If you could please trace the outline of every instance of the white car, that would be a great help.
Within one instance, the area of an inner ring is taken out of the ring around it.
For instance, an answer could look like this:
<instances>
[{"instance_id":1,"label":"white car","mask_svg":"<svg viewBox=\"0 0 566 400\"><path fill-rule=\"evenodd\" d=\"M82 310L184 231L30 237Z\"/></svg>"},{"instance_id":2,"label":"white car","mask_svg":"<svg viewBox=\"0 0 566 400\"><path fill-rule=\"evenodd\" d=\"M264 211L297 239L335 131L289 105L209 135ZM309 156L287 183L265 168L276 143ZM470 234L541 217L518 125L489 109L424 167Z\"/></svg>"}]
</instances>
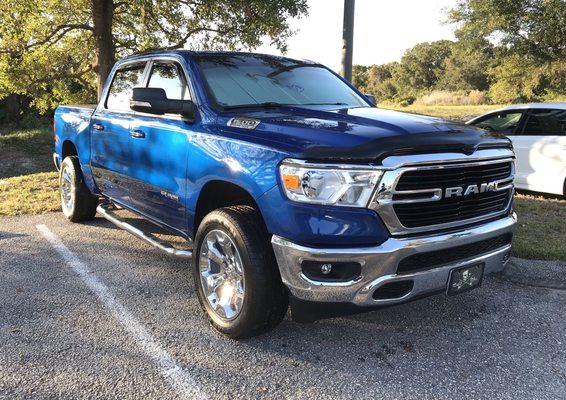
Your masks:
<instances>
[{"instance_id":1,"label":"white car","mask_svg":"<svg viewBox=\"0 0 566 400\"><path fill-rule=\"evenodd\" d=\"M512 140L516 155L516 168L515 187L520 189L560 195L566 196L566 103L535 103L529 104L512 105L477 117L466 123L503 134Z\"/></svg>"}]
</instances>

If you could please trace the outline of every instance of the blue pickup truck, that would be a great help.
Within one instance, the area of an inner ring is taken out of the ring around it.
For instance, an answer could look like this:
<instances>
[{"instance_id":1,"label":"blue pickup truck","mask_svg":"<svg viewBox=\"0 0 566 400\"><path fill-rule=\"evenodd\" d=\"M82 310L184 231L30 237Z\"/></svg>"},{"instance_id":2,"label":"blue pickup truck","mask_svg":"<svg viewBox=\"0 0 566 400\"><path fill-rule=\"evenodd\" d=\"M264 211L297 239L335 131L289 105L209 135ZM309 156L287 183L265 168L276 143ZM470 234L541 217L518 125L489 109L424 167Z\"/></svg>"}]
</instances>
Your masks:
<instances>
[{"instance_id":1,"label":"blue pickup truck","mask_svg":"<svg viewBox=\"0 0 566 400\"><path fill-rule=\"evenodd\" d=\"M97 213L168 254L190 258L195 287L204 312L217 330L233 338L249 337L272 329L285 317L290 304L292 319L303 322L388 306L439 293L454 295L480 286L484 275L502 270L508 258L516 217L512 210L514 155L509 139L481 129L435 118L377 109L372 100L329 69L314 62L260 54L229 52L164 51L131 56L116 63L96 106L58 106L55 115L55 163L60 172L60 190L63 214L73 223L92 219ZM128 221L119 214L133 213L180 237L186 245L176 246Z\"/></svg>"}]
</instances>

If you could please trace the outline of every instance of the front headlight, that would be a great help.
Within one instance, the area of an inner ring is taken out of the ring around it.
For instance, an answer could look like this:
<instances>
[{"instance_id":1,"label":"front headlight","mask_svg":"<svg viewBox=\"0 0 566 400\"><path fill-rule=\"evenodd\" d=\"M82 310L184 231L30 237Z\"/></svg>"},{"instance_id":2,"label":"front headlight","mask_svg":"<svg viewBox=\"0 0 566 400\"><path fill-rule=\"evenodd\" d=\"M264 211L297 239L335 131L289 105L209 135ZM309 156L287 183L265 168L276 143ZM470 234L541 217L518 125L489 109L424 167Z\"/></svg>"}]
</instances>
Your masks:
<instances>
[{"instance_id":1,"label":"front headlight","mask_svg":"<svg viewBox=\"0 0 566 400\"><path fill-rule=\"evenodd\" d=\"M363 169L358 167L338 166L319 166L315 164L302 164L288 160L284 160L280 167L280 176L284 191L289 199L300 202L318 204L357 207L367 207L374 189L382 174L380 170Z\"/></svg>"}]
</instances>

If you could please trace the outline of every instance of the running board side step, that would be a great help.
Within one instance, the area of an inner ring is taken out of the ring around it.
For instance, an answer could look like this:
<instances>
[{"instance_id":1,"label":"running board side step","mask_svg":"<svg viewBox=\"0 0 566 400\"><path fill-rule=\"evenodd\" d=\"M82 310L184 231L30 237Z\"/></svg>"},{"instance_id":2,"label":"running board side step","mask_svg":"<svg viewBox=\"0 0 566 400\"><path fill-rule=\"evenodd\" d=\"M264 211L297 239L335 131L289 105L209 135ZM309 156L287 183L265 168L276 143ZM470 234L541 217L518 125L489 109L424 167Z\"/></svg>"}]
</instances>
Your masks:
<instances>
[{"instance_id":1,"label":"running board side step","mask_svg":"<svg viewBox=\"0 0 566 400\"><path fill-rule=\"evenodd\" d=\"M150 232L145 232L122 220L109 209L114 205L110 203L106 203L98 205L97 212L106 219L118 227L125 230L160 250L170 255L182 258L188 258L192 257L192 250L186 250L175 248L169 243L154 236Z\"/></svg>"}]
</instances>

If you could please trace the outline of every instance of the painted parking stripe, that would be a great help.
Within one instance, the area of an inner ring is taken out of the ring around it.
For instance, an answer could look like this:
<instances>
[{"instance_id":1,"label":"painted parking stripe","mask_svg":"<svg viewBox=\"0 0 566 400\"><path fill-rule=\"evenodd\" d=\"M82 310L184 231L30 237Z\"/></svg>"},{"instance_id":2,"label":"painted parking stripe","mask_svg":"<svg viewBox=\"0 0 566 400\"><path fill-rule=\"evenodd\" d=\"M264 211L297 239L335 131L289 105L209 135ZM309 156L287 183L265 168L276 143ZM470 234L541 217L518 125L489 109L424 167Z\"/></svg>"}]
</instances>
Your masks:
<instances>
[{"instance_id":1,"label":"painted parking stripe","mask_svg":"<svg viewBox=\"0 0 566 400\"><path fill-rule=\"evenodd\" d=\"M45 225L35 225L39 231L62 257L66 263L81 279L135 340L144 351L156 364L161 374L165 379L182 398L193 399L205 399L206 397L201 391L193 378L187 371L183 370L159 343L154 339L140 322L114 297L110 291L87 267L73 252L69 250L55 234Z\"/></svg>"}]
</instances>

